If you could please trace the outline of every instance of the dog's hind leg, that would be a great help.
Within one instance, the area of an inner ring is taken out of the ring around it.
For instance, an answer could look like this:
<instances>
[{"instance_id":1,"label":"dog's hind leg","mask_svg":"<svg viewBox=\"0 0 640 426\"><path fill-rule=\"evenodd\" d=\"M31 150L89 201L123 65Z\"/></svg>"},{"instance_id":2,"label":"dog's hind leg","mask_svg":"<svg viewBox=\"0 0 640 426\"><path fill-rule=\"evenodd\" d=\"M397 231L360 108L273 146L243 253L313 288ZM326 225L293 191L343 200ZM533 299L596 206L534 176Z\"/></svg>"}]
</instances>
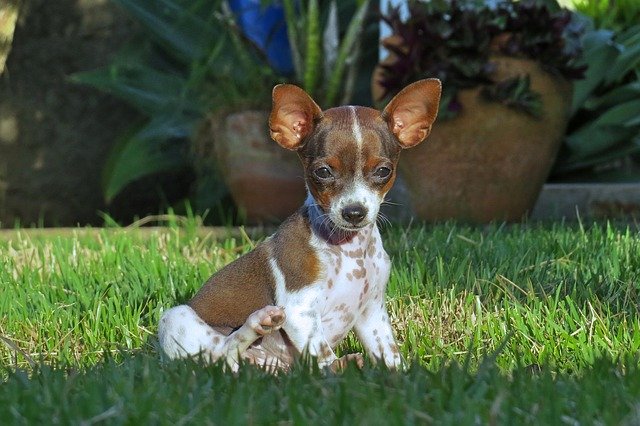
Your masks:
<instances>
[{"instance_id":1,"label":"dog's hind leg","mask_svg":"<svg viewBox=\"0 0 640 426\"><path fill-rule=\"evenodd\" d=\"M227 336L217 331L203 321L192 308L186 305L179 305L164 312L160 320L158 331L159 344L165 353L170 359L202 356L206 361L213 362L222 356L221 350Z\"/></svg>"},{"instance_id":2,"label":"dog's hind leg","mask_svg":"<svg viewBox=\"0 0 640 426\"><path fill-rule=\"evenodd\" d=\"M221 333L203 321L192 308L186 305L180 305L164 312L161 318L158 330L158 334L160 345L169 358L177 358L202 356L207 362L214 362L224 356L229 365L235 370L238 366L239 359L252 343L266 334L279 329L284 322L285 317L284 312L281 308L273 306L267 306L251 314L240 328L228 335Z\"/></svg>"}]
</instances>

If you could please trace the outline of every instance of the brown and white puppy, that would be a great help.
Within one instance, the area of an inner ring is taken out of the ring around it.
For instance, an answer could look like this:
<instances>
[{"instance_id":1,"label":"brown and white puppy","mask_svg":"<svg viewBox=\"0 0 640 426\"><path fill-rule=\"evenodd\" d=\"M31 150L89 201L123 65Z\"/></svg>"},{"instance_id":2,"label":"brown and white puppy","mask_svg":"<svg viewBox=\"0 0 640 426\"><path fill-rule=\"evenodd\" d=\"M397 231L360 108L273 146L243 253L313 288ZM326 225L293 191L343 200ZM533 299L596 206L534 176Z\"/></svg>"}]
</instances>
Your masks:
<instances>
[{"instance_id":1,"label":"brown and white puppy","mask_svg":"<svg viewBox=\"0 0 640 426\"><path fill-rule=\"evenodd\" d=\"M385 292L390 270L390 260L383 248L376 222L381 204L394 181L400 150L417 145L427 137L437 114L441 88L440 80L427 79L411 84L395 96L382 112L367 107L343 106L324 111L301 89L292 85L277 85L273 91L273 108L269 121L272 138L283 147L297 152L303 164L308 196L303 206L282 224L278 231L253 250L225 267L212 277L188 303L168 310L162 315L159 326L159 341L165 353L172 358L200 355L211 361L223 358L236 370L240 358L269 367L287 368L303 351L316 357L320 366L335 366L338 360L333 349L353 328L369 356L393 368L401 366L401 359L385 304Z\"/></svg>"}]
</instances>

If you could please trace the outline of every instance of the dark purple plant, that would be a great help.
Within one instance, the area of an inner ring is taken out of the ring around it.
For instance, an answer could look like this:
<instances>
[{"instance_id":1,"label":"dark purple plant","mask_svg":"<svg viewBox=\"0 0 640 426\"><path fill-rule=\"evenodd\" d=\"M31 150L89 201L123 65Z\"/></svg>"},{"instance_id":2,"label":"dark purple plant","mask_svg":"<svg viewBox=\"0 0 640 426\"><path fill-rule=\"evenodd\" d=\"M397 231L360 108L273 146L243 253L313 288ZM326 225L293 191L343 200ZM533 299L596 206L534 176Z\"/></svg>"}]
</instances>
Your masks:
<instances>
[{"instance_id":1,"label":"dark purple plant","mask_svg":"<svg viewBox=\"0 0 640 426\"><path fill-rule=\"evenodd\" d=\"M483 85L487 87L485 94L500 93L500 101L533 114L537 107L538 97L521 92L524 86L520 83L496 88L491 78L494 67L489 56L497 54L534 59L547 71L570 79L581 78L585 68L574 63L580 52L580 28L575 24L569 11L557 9L553 11L541 2L533 0L432 0L428 2L409 1L409 19L403 21L398 10L394 9L382 19L391 26L394 37L390 40L383 42L386 48L394 54L394 60L383 65L383 75L379 82L384 90L384 98L392 96L409 83L421 78L436 77L442 79L444 88L441 112L445 117L459 113L460 105L456 100L457 90ZM507 88L513 88L513 94L519 98L509 102Z\"/></svg>"}]
</instances>

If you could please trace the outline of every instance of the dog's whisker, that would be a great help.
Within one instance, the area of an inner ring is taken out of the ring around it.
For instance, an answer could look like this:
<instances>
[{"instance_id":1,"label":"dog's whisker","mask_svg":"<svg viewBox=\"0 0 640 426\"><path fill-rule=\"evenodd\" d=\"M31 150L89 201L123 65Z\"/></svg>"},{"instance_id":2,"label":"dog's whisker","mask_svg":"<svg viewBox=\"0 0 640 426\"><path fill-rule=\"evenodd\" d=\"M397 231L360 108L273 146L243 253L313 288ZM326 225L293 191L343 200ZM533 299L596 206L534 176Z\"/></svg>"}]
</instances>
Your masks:
<instances>
[{"instance_id":1,"label":"dog's whisker","mask_svg":"<svg viewBox=\"0 0 640 426\"><path fill-rule=\"evenodd\" d=\"M384 214L383 213L379 213L377 218L376 219L376 223L380 225L381 228L385 226L390 226L393 224L392 223L388 217Z\"/></svg>"},{"instance_id":2,"label":"dog's whisker","mask_svg":"<svg viewBox=\"0 0 640 426\"><path fill-rule=\"evenodd\" d=\"M381 203L381 205L391 206L395 207L399 206L403 206L403 204L401 203L394 202L386 200L383 200Z\"/></svg>"}]
</instances>

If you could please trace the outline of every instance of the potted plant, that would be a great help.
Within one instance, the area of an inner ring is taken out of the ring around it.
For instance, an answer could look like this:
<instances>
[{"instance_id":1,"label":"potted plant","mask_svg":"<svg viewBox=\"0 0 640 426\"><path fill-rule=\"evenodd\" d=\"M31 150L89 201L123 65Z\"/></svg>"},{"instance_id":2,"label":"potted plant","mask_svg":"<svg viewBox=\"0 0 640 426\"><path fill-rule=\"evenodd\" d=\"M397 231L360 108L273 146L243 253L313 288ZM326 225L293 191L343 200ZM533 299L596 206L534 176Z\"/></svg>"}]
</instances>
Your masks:
<instances>
[{"instance_id":1,"label":"potted plant","mask_svg":"<svg viewBox=\"0 0 640 426\"><path fill-rule=\"evenodd\" d=\"M190 200L200 212L215 206L226 197L226 189L216 173L211 173L210 161L200 161L204 152L194 149L193 142L207 115L221 108L252 108L268 104L270 97L267 89L280 80L254 45L241 38L226 0L112 0L135 20L140 30L132 42L124 47L105 68L73 74L74 81L95 87L123 99L139 111L144 119L132 120L131 130L115 143L106 160L103 170L103 195L108 203L120 195L126 187L142 178L149 178L175 170L193 169L197 175Z\"/></svg>"},{"instance_id":2,"label":"potted plant","mask_svg":"<svg viewBox=\"0 0 640 426\"><path fill-rule=\"evenodd\" d=\"M254 223L280 219L287 216L302 203L305 194L299 161L295 155L282 150L269 137L267 118L271 102L271 90L275 84L290 81L302 86L328 106L350 98L358 62L360 37L370 1L344 2L326 1L327 8L321 13L320 0L297 1L285 0L281 2L209 0L112 0L123 8L140 26L142 34L130 45L126 46L108 67L73 75L75 82L91 85L126 100L146 117L116 144L107 159L103 173L105 200L113 200L127 186L138 179L175 169L190 167L195 169L196 177L191 199L200 213L220 204L228 189L235 203L248 222ZM259 18L264 11L273 22L273 10L262 9L282 3L283 25L289 38L295 71L291 74L271 57L269 43L257 38L259 33L271 35L269 28L244 34L241 27L252 26L249 19ZM344 31L340 31L338 8L355 9ZM257 3L260 11L251 10L250 17L241 15L249 3Z\"/></svg>"},{"instance_id":3,"label":"potted plant","mask_svg":"<svg viewBox=\"0 0 640 426\"><path fill-rule=\"evenodd\" d=\"M269 103L262 108L217 112L209 122L210 127L199 144L213 146L225 181L236 204L249 223L278 222L290 215L304 201L305 191L301 165L296 155L282 149L270 140L268 127ZM360 39L369 5L369 0L360 2L342 35L340 30L337 0L328 1L326 13L321 13L319 0L310 0L298 3L293 0L282 0L284 22L288 36L294 72L282 79L300 85L326 108L342 102L348 102L352 95L360 54ZM269 95L271 87L264 87L263 91Z\"/></svg>"},{"instance_id":4,"label":"potted plant","mask_svg":"<svg viewBox=\"0 0 640 426\"><path fill-rule=\"evenodd\" d=\"M374 97L381 100L393 95L411 81L426 77L437 77L443 81L443 93L438 120L428 140L402 159L400 170L408 188L415 213L424 220L444 220L452 218L479 223L497 220L518 221L532 208L552 166L566 128L571 102L571 79L580 78L585 68L575 63L579 52L579 30L570 12L562 10L553 2L496 0L492 2L477 1L435 0L428 2L409 1L409 18L402 20L397 9L384 18L394 33L382 43L392 54L377 66L372 85Z\"/></svg>"}]
</instances>

